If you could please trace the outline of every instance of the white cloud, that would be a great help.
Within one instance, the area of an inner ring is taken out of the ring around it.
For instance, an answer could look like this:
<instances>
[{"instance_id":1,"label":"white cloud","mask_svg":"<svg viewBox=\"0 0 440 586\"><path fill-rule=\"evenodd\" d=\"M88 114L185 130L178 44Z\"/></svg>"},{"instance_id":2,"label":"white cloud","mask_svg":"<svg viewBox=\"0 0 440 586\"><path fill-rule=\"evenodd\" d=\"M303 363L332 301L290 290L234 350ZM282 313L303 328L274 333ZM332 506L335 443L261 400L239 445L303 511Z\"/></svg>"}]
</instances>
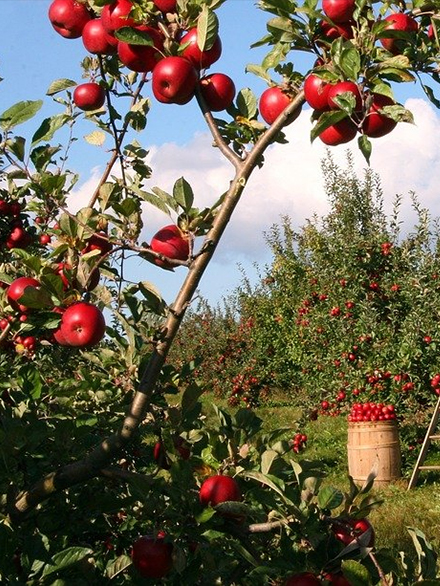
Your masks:
<instances>
[{"instance_id":1,"label":"white cloud","mask_svg":"<svg viewBox=\"0 0 440 586\"><path fill-rule=\"evenodd\" d=\"M285 129L289 144L285 145L273 144L266 153L264 168L255 170L217 251L210 273L212 282L217 281L223 294L228 284L241 280L236 262L252 263L267 258L267 248L264 242L263 232L279 221L281 215L288 214L297 227L315 213L322 215L328 209L321 171L321 162L327 149L318 139L311 145L309 135L311 126L309 109L305 108L300 117L289 127ZM411 99L405 104L415 115L415 125L401 124L388 136L373 141L372 167L381 177L387 211L391 211L391 204L396 193L404 195L405 203L402 209L403 218L411 216L409 192L415 190L422 206L429 208L433 216L440 215L440 200L438 196L437 178L440 170L440 118L432 106L422 99ZM225 191L234 175L234 169L213 146L209 133L198 133L185 145L168 143L150 148L148 160L154 171L149 187L156 185L170 192L176 179L183 176L189 181L195 192L197 207L209 206ZM157 229L169 222L169 218L159 211L148 209L144 216L144 239L148 241ZM344 169L347 148L353 150L356 167L360 172L367 166L354 141L331 150L335 159ZM98 170L94 169L90 178L70 198L74 206L86 205L98 177Z\"/></svg>"}]
</instances>

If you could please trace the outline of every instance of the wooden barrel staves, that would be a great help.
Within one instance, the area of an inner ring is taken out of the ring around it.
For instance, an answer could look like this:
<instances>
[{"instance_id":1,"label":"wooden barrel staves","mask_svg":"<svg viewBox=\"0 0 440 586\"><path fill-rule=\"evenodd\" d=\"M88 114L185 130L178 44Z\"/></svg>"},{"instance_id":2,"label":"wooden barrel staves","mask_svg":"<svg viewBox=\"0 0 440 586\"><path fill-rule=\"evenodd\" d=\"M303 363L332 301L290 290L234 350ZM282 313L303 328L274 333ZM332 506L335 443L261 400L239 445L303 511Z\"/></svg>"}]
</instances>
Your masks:
<instances>
[{"instance_id":1,"label":"wooden barrel staves","mask_svg":"<svg viewBox=\"0 0 440 586\"><path fill-rule=\"evenodd\" d=\"M348 471L356 484L363 485L374 466L377 471L375 486L385 486L401 477L401 454L397 422L394 420L389 421L361 422L348 422L348 440L347 444L348 464Z\"/></svg>"}]
</instances>

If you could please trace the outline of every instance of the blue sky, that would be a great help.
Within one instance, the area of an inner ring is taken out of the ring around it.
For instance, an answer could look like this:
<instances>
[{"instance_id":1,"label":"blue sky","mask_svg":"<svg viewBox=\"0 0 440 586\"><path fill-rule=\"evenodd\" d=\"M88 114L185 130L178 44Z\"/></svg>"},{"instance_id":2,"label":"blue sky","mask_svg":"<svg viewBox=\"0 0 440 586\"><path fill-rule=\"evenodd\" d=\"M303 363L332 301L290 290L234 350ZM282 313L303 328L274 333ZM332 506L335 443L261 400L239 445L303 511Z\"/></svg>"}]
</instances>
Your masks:
<instances>
[{"instance_id":1,"label":"blue sky","mask_svg":"<svg viewBox=\"0 0 440 586\"><path fill-rule=\"evenodd\" d=\"M306 107L301 116L288 130L289 146L274 146L267 155L267 166L253 178L216 254L215 260L202 281L201 294L215 302L234 288L241 280L240 264L251 278L255 277L254 262L263 263L269 259L262 234L283 214L289 214L298 225L314 213L325 212L326 206L319 166L325 151L319 140L310 146L310 112ZM2 0L0 74L5 79L0 85L0 112L19 100L45 98L44 116L55 113L53 101L44 95L51 82L59 78L69 78L81 82L80 62L86 54L81 39L65 40L53 30L46 15L51 0ZM219 159L218 153L210 147L211 141L195 102L184 106L163 105L153 102L147 129L136 138L151 152L150 157L154 172L152 184L171 190L173 182L182 175L190 180L200 201L199 207L210 204L227 186L232 176L230 167ZM437 215L437 179L440 167L440 149L437 145L440 122L437 112L423 100L423 93L413 84L404 84L395 94L403 103L409 95L416 99L410 102L417 113L415 127L402 124L389 136L374 142L372 166L380 172L389 203L394 194L416 190L421 196L421 201ZM256 9L252 0L227 0L218 12L223 49L222 57L211 69L231 75L238 88L251 87L258 96L266 87L263 81L243 71L247 63L260 63L265 50L249 50L250 44L264 35L267 15ZM85 203L107 159L106 145L98 149L79 140L72 152L70 167L81 173L82 177L73 207ZM173 274L143 263L135 266L136 275L157 284L167 300L171 301L184 276L185 269L179 269ZM146 239L152 236L156 229L170 221L167 217L154 214L146 218ZM79 127L79 136L94 130L89 121ZM346 147L338 147L334 152L343 160ZM301 56L294 56L296 65L309 62ZM359 170L365 167L364 161L358 157Z\"/></svg>"}]
</instances>

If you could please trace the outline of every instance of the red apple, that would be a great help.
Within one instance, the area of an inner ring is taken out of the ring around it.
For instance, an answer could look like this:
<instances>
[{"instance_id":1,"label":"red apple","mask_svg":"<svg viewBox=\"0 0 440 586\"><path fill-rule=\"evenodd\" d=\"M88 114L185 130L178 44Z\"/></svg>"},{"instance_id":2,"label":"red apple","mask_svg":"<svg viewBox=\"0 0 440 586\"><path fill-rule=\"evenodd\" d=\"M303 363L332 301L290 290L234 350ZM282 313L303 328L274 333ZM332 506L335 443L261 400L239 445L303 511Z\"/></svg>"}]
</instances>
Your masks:
<instances>
[{"instance_id":1,"label":"red apple","mask_svg":"<svg viewBox=\"0 0 440 586\"><path fill-rule=\"evenodd\" d=\"M351 583L345 578L343 574L338 572L339 573L330 573L325 575L324 578L334 586L351 586Z\"/></svg>"},{"instance_id":2,"label":"red apple","mask_svg":"<svg viewBox=\"0 0 440 586\"><path fill-rule=\"evenodd\" d=\"M152 578L159 579L165 577L170 571L172 567L172 551L173 547L171 543L167 543L163 537L154 537L145 535L139 538L134 542L131 555L134 566L143 578Z\"/></svg>"},{"instance_id":3,"label":"red apple","mask_svg":"<svg viewBox=\"0 0 440 586\"><path fill-rule=\"evenodd\" d=\"M319 137L327 146L335 146L346 143L355 138L357 131L356 126L350 119L346 118L330 126L321 133Z\"/></svg>"},{"instance_id":4,"label":"red apple","mask_svg":"<svg viewBox=\"0 0 440 586\"><path fill-rule=\"evenodd\" d=\"M363 106L362 97L358 86L356 83L348 81L342 81L330 86L328 93L328 104L331 109L339 109L339 107L334 100L334 98L348 92L352 94L355 98L356 103L355 107L355 111L359 111L362 110L362 104Z\"/></svg>"},{"instance_id":5,"label":"red apple","mask_svg":"<svg viewBox=\"0 0 440 586\"><path fill-rule=\"evenodd\" d=\"M270 125L273 124L278 117L292 101L292 97L283 91L278 87L272 87L267 89L260 95L259 106L260 113L265 122ZM294 117L290 119L289 123L293 122L300 113L301 108L298 108Z\"/></svg>"},{"instance_id":6,"label":"red apple","mask_svg":"<svg viewBox=\"0 0 440 586\"><path fill-rule=\"evenodd\" d=\"M159 102L166 103L171 103L184 104L190 101L194 94L198 80L198 74L192 63L183 57L173 56L165 58L158 62L153 71L152 78L152 88L154 96Z\"/></svg>"},{"instance_id":7,"label":"red apple","mask_svg":"<svg viewBox=\"0 0 440 586\"><path fill-rule=\"evenodd\" d=\"M305 78L303 87L305 100L313 109L324 111L329 109L328 100L328 93L331 85L315 74L310 74Z\"/></svg>"},{"instance_id":8,"label":"red apple","mask_svg":"<svg viewBox=\"0 0 440 586\"><path fill-rule=\"evenodd\" d=\"M375 533L368 519L362 518L364 519L350 519L346 521L346 526L333 526L332 530L338 540L339 540L346 546L352 542L356 537L360 537L364 533L369 530L371 530L370 538L366 547L373 547L375 540Z\"/></svg>"},{"instance_id":9,"label":"red apple","mask_svg":"<svg viewBox=\"0 0 440 586\"><path fill-rule=\"evenodd\" d=\"M330 42L341 37L348 39L353 39L353 26L355 26L355 23L351 21L346 22L332 25L325 21L322 21L320 24L321 34L327 42ZM319 45L319 38L317 42Z\"/></svg>"},{"instance_id":10,"label":"red apple","mask_svg":"<svg viewBox=\"0 0 440 586\"><path fill-rule=\"evenodd\" d=\"M50 21L54 29L61 35L66 38L72 39L80 37L84 27L91 17L86 5L75 0L53 0L49 8L48 15Z\"/></svg>"},{"instance_id":11,"label":"red apple","mask_svg":"<svg viewBox=\"0 0 440 586\"><path fill-rule=\"evenodd\" d=\"M81 253L84 254L96 250L100 251L101 255L107 254L111 251L113 246L111 242L109 242L106 232L100 232L93 234L88 240L86 246Z\"/></svg>"},{"instance_id":12,"label":"red apple","mask_svg":"<svg viewBox=\"0 0 440 586\"><path fill-rule=\"evenodd\" d=\"M362 124L362 128L365 135L374 138L382 137L391 132L396 127L397 123L380 112L383 107L396 104L393 100L387 96L377 94L373 94L373 101L368 111L367 115Z\"/></svg>"},{"instance_id":13,"label":"red apple","mask_svg":"<svg viewBox=\"0 0 440 586\"><path fill-rule=\"evenodd\" d=\"M23 313L27 311L28 307L24 305L19 303L19 301L24 292L27 287L38 289L40 286L40 282L34 278L30 277L19 277L12 282L9 286L7 292L7 297L8 301L13 308Z\"/></svg>"},{"instance_id":14,"label":"red apple","mask_svg":"<svg viewBox=\"0 0 440 586\"><path fill-rule=\"evenodd\" d=\"M154 46L144 45L135 45L120 41L118 45L118 55L121 62L131 70L139 72L152 72L157 63L162 57L160 52L163 47L163 37L157 29L144 25L136 28L141 31L146 33L150 37L153 42Z\"/></svg>"},{"instance_id":15,"label":"red apple","mask_svg":"<svg viewBox=\"0 0 440 586\"><path fill-rule=\"evenodd\" d=\"M11 208L10 204L4 200L2 199L0 199L0 216L7 216L12 215Z\"/></svg>"},{"instance_id":16,"label":"red apple","mask_svg":"<svg viewBox=\"0 0 440 586\"><path fill-rule=\"evenodd\" d=\"M200 501L203 506L214 506L227 501L241 501L241 492L236 480L230 476L224 475L215 475L206 479L202 484L200 488L199 495Z\"/></svg>"},{"instance_id":17,"label":"red apple","mask_svg":"<svg viewBox=\"0 0 440 586\"><path fill-rule=\"evenodd\" d=\"M399 12L398 13L394 13L388 16L384 20L388 23L385 30L398 31L409 33L415 33L418 29L418 24L416 20L409 15ZM408 42L407 40L394 38L382 38L380 41L383 47L390 52L395 55L402 53Z\"/></svg>"},{"instance_id":18,"label":"red apple","mask_svg":"<svg viewBox=\"0 0 440 586\"><path fill-rule=\"evenodd\" d=\"M353 16L355 5L355 0L322 0L322 6L323 10L327 17L335 23L344 23L350 20Z\"/></svg>"},{"instance_id":19,"label":"red apple","mask_svg":"<svg viewBox=\"0 0 440 586\"><path fill-rule=\"evenodd\" d=\"M318 577L313 574L309 572L302 572L289 577L285 583L285 586L321 586L321 582Z\"/></svg>"},{"instance_id":20,"label":"red apple","mask_svg":"<svg viewBox=\"0 0 440 586\"><path fill-rule=\"evenodd\" d=\"M177 1L175 0L153 0L153 2L157 9L164 13L172 12L170 13L172 13L176 11L176 7Z\"/></svg>"},{"instance_id":21,"label":"red apple","mask_svg":"<svg viewBox=\"0 0 440 586\"><path fill-rule=\"evenodd\" d=\"M131 27L135 25L135 22L129 15L133 7L131 0L117 0L114 3L105 5L101 13L102 25L108 33L113 34L115 30L125 27Z\"/></svg>"},{"instance_id":22,"label":"red apple","mask_svg":"<svg viewBox=\"0 0 440 586\"><path fill-rule=\"evenodd\" d=\"M97 54L108 55L116 53L117 51L118 40L107 32L102 23L102 18L97 18L87 22L82 31L82 39L85 49L93 54Z\"/></svg>"},{"instance_id":23,"label":"red apple","mask_svg":"<svg viewBox=\"0 0 440 586\"><path fill-rule=\"evenodd\" d=\"M200 81L200 91L206 103L210 110L215 112L225 110L232 105L236 92L233 80L227 75L220 73L216 73L203 77Z\"/></svg>"},{"instance_id":24,"label":"red apple","mask_svg":"<svg viewBox=\"0 0 440 586\"><path fill-rule=\"evenodd\" d=\"M160 229L153 237L150 244L151 249L155 252L162 254L170 259L179 260L187 260L190 252L189 239L176 225L169 225ZM155 263L156 265L171 269L172 265L160 259L155 259Z\"/></svg>"},{"instance_id":25,"label":"red apple","mask_svg":"<svg viewBox=\"0 0 440 586\"><path fill-rule=\"evenodd\" d=\"M6 240L6 247L9 249L18 248L25 249L31 243L32 237L21 225L16 225L11 231L9 235Z\"/></svg>"},{"instance_id":26,"label":"red apple","mask_svg":"<svg viewBox=\"0 0 440 586\"><path fill-rule=\"evenodd\" d=\"M191 28L183 37L180 42L181 47L188 44L180 55L189 60L198 70L208 68L221 57L222 50L221 38L217 36L211 48L207 50L201 51L197 43L197 28Z\"/></svg>"},{"instance_id":27,"label":"red apple","mask_svg":"<svg viewBox=\"0 0 440 586\"><path fill-rule=\"evenodd\" d=\"M91 303L85 302L78 302L68 307L62 315L61 322L58 330L54 333L55 340L59 334L60 338L66 341L66 345L82 348L94 346L100 342L105 333L105 321L101 310Z\"/></svg>"},{"instance_id":28,"label":"red apple","mask_svg":"<svg viewBox=\"0 0 440 586\"><path fill-rule=\"evenodd\" d=\"M73 94L73 100L77 107L84 111L92 111L100 109L104 105L106 96L104 88L99 84L95 82L90 82L81 84L76 87Z\"/></svg>"}]
</instances>

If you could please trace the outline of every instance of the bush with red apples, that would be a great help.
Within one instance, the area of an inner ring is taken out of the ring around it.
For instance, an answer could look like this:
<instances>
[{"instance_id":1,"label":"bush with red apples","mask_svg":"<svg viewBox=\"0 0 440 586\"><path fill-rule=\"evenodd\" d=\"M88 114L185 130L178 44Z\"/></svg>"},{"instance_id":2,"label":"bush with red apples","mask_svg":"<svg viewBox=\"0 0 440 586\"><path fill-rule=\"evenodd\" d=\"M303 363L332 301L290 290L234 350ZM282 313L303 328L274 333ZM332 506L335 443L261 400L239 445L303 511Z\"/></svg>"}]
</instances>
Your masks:
<instances>
[{"instance_id":1,"label":"bush with red apples","mask_svg":"<svg viewBox=\"0 0 440 586\"><path fill-rule=\"evenodd\" d=\"M230 49L220 26L216 1L52 0L47 7L47 43L75 43L84 56L75 76L64 75L46 89L53 108L40 119L42 100L25 100L0 113L0 372L0 503L1 581L7 583L137 583L143 580L188 584L199 578L206 583L318 583L340 575L351 584L362 574L374 585L391 554L346 544L333 531L339 522L350 528L370 514L374 500L352 485L346 495L323 480L322 464L301 459L306 435L293 436L303 423L269 433L252 409L277 386L315 414L348 410L352 401L395 404L401 416L436 398L436 342L439 335L432 323L438 266L428 252L427 231L420 229L415 240L401 243L361 188L350 200L353 178L328 175L334 206L321 234L312 221L297 248L271 234L277 257L256 297L243 293L233 311L211 310L202 303L194 317L194 300L201 280L249 180L271 144L285 142L283 127L294 122L306 101L313 110L313 135L334 146L355 136L368 159L371 139L382 137L411 116L394 98L394 84L421 77L438 81L437 15L397 5L340 3L329 0L315 7L276 0L259 6L270 14L266 36L255 44L268 50L261 63L247 67L266 84L257 96L250 88L239 89L221 66L221 59ZM222 186L208 207L197 207L199 195L182 176L168 189L154 185L146 157L153 136L143 132L151 115L160 117L171 138L174 111L197 101L219 153L235 166L226 192ZM109 161L80 210L71 211L78 179L67 159L80 154L92 163L94 148L103 146ZM155 270L151 263L167 269L178 268L183 281L175 299L164 299L151 280ZM427 560L420 575L398 554L389 581L407 583L433 576ZM170 218L153 229L149 204ZM296 68L296 51L310 53L315 64ZM181 326L189 307L194 328ZM216 405L219 394L228 399L228 410ZM436 103L433 90L424 83L428 97ZM94 129L84 137L81 124ZM426 544L418 535L418 551Z\"/></svg>"}]
</instances>

